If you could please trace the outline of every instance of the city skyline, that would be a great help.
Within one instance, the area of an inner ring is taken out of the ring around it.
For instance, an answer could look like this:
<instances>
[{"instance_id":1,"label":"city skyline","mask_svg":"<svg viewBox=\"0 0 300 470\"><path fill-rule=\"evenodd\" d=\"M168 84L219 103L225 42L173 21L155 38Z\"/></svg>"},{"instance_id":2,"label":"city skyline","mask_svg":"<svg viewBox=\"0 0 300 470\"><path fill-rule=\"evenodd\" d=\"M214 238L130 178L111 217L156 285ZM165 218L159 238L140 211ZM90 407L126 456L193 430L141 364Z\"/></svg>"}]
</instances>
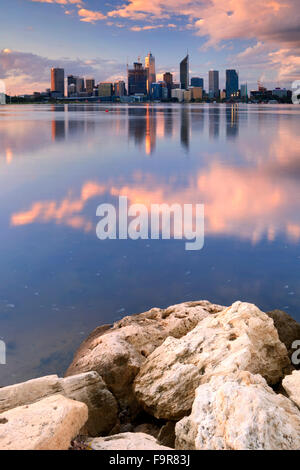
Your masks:
<instances>
[{"instance_id":1,"label":"city skyline","mask_svg":"<svg viewBox=\"0 0 300 470\"><path fill-rule=\"evenodd\" d=\"M49 67L64 67L67 73L85 77L92 76L98 81L113 81L126 78L126 62L132 63L138 56L144 56L151 50L156 59L157 80L162 80L162 74L168 71L174 74L174 80L179 81L178 59L184 57L188 48L191 60L190 76L206 77L208 69L220 70L220 89L225 88L225 69L239 70L240 80L249 84L249 88L255 88L258 79L269 88L278 86L287 87L300 76L300 37L300 15L296 0L270 1L255 0L250 4L244 0L222 0L202 1L164 0L143 1L131 0L123 4L113 0L110 4L100 5L97 0L11 0L2 11L3 26L0 32L0 79L4 80L9 93L14 94L30 93L43 90L47 87Z\"/></svg>"}]
</instances>

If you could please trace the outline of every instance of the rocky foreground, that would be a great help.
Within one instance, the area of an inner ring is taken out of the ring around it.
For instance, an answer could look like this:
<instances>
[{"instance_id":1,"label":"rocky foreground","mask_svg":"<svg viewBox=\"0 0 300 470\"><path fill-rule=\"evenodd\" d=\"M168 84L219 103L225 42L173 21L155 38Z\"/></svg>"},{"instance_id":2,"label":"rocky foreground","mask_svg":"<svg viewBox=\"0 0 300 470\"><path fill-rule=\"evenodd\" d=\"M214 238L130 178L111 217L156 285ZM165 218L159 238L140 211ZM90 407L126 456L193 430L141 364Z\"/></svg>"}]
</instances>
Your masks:
<instances>
[{"instance_id":1,"label":"rocky foreground","mask_svg":"<svg viewBox=\"0 0 300 470\"><path fill-rule=\"evenodd\" d=\"M180 304L164 309L155 308L142 314L126 317L112 325L98 327L80 347L64 378L48 376L0 389L0 449L61 450L68 449L121 450L163 450L170 449L199 450L239 450L243 449L288 450L300 449L300 371L292 363L293 343L300 338L300 325L285 313L278 310L265 314L252 304L236 302L228 308L205 301Z\"/></svg>"}]
</instances>

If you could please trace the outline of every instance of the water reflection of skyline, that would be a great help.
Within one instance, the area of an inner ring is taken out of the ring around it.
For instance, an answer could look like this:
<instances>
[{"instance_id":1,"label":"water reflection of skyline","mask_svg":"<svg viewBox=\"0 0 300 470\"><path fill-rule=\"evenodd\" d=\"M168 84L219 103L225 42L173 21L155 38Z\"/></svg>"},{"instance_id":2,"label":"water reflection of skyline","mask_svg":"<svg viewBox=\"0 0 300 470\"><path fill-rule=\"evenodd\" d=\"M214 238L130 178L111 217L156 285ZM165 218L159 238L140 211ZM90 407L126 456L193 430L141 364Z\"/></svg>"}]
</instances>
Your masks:
<instances>
[{"instance_id":1,"label":"water reflection of skyline","mask_svg":"<svg viewBox=\"0 0 300 470\"><path fill-rule=\"evenodd\" d=\"M106 121L102 118L106 108L100 110L97 105L87 107L80 105L72 107L68 105L60 106L52 105L47 114L53 114L51 121L42 119L38 122L39 132L36 132L37 121L24 119L24 117L16 115L17 123L13 120L13 113L10 119L1 121L0 134L2 145L0 152L0 163L4 161L10 165L13 158L28 151L36 151L51 143L79 139L81 135L93 136L98 126L109 127L112 123L116 136L127 128L129 142L132 141L147 155L155 154L157 139L180 138L182 147L185 152L189 151L192 132L200 133L205 131L205 124L209 130L209 138L218 140L222 126L226 129L226 139L234 139L238 137L239 123L239 113L236 106L199 108L189 106L157 108L152 106L138 107L115 108L109 109L110 120ZM178 117L180 122L178 131L174 128L178 122Z\"/></svg>"},{"instance_id":2,"label":"water reflection of skyline","mask_svg":"<svg viewBox=\"0 0 300 470\"><path fill-rule=\"evenodd\" d=\"M198 152L201 139L205 138L200 169L194 160L195 167L183 174L174 167L170 166L165 174L156 171L133 168L124 180L124 174L111 175L105 179L86 179L58 200L37 200L31 203L29 207L14 212L11 217L11 225L15 227L35 223L45 223L52 222L89 232L94 230L93 218L85 213L89 202L105 195L109 198L115 198L121 195L128 196L130 203L143 203L147 205L151 203L205 203L206 211L206 234L234 236L256 243L264 237L271 242L282 233L291 241L296 242L300 239L300 217L297 209L300 198L300 191L295 175L295 167L298 161L299 144L293 133L293 127L285 127L285 121L280 122L275 148L272 136L269 141L262 141L260 146L252 147L251 161L249 161L247 147L240 141L237 150L238 161L232 154L226 162L221 148L210 150L209 144L224 139L234 140L239 138L239 113L236 107L198 109L194 112L192 107L158 109L148 106L122 110L116 120L113 132L122 133L123 138L133 142L138 152L143 152L147 156L155 154L158 142L178 141L178 133L182 149L186 152ZM57 143L72 136L98 134L97 130L98 122L90 120L80 121L72 116L64 121L52 120L52 136ZM287 140L291 143L295 140L295 151L290 151L286 146ZM247 113L242 121L246 130L248 119ZM296 207L291 203L296 199ZM293 167L289 175L289 166ZM99 131L103 130L100 122Z\"/></svg>"}]
</instances>

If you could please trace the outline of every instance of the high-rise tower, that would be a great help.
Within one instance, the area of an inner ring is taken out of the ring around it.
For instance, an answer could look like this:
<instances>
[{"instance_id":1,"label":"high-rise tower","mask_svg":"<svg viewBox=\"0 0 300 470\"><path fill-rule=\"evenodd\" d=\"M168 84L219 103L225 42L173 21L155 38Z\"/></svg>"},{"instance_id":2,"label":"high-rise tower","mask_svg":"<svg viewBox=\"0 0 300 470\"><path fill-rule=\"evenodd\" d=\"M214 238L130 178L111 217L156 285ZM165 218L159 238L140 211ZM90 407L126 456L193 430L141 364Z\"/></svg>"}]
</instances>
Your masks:
<instances>
[{"instance_id":1,"label":"high-rise tower","mask_svg":"<svg viewBox=\"0 0 300 470\"><path fill-rule=\"evenodd\" d=\"M181 61L180 66L180 79L181 89L187 89L189 86L189 56L187 53L187 56Z\"/></svg>"},{"instance_id":2,"label":"high-rise tower","mask_svg":"<svg viewBox=\"0 0 300 470\"><path fill-rule=\"evenodd\" d=\"M146 56L145 61L145 68L147 71L147 90L148 94L150 93L151 89L151 85L156 82L156 75L155 62L155 58L152 54L151 52Z\"/></svg>"},{"instance_id":3,"label":"high-rise tower","mask_svg":"<svg viewBox=\"0 0 300 470\"><path fill-rule=\"evenodd\" d=\"M64 96L64 69L60 68L52 68L51 71L51 91L59 93L63 96Z\"/></svg>"},{"instance_id":4,"label":"high-rise tower","mask_svg":"<svg viewBox=\"0 0 300 470\"><path fill-rule=\"evenodd\" d=\"M139 62L135 62L132 69L128 69L128 93L129 95L140 94L147 94L147 71L143 66L143 64Z\"/></svg>"},{"instance_id":5,"label":"high-rise tower","mask_svg":"<svg viewBox=\"0 0 300 470\"><path fill-rule=\"evenodd\" d=\"M218 98L219 94L219 71L214 70L210 70L209 73L209 93L210 97L217 98Z\"/></svg>"},{"instance_id":6,"label":"high-rise tower","mask_svg":"<svg viewBox=\"0 0 300 470\"><path fill-rule=\"evenodd\" d=\"M228 69L227 71L226 69L226 96L229 100L232 96L236 95L239 89L239 78L237 73L236 70L232 69Z\"/></svg>"}]
</instances>

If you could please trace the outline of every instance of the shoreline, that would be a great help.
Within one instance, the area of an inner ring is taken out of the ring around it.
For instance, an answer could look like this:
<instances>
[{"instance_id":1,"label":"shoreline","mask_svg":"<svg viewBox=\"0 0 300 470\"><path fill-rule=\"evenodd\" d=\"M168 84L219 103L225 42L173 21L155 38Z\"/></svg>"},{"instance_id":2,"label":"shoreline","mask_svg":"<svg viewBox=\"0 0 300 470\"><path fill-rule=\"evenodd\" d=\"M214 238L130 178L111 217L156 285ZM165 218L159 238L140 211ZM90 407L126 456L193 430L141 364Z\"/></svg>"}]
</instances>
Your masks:
<instances>
[{"instance_id":1,"label":"shoreline","mask_svg":"<svg viewBox=\"0 0 300 470\"><path fill-rule=\"evenodd\" d=\"M290 449L300 447L299 373L298 366L290 361L297 353L292 346L300 337L300 325L287 314L279 310L264 313L251 303L235 302L230 308L203 301L195 301L171 306L165 309L153 308L147 312L125 317L111 325L100 325L86 338L77 351L63 379L53 375L6 387L0 389L0 417L6 436L0 434L0 448L64 448L106 450L143 449L164 449L193 450L233 448L238 450L251 448L255 444L257 448ZM268 411L269 405L277 408L276 419L293 423L283 434L273 437L271 431L274 425ZM52 431L51 438L47 434L47 425L43 439L35 430L40 428L39 416L49 416ZM242 425L237 420L239 406L244 400L244 422L238 433L239 437L233 438L234 428ZM218 401L220 389L231 406L225 414L224 403ZM209 418L212 427L209 433L202 429L200 422ZM224 428L222 436L215 420L221 412ZM74 426L70 426L61 418L65 416L73 416ZM260 428L256 426L256 413L263 414ZM53 433L65 438L53 441ZM18 428L21 415L24 428ZM206 397L213 405L207 408ZM253 440L245 429L252 430ZM24 439L20 444L20 432ZM249 395L252 403L249 409Z\"/></svg>"}]
</instances>

